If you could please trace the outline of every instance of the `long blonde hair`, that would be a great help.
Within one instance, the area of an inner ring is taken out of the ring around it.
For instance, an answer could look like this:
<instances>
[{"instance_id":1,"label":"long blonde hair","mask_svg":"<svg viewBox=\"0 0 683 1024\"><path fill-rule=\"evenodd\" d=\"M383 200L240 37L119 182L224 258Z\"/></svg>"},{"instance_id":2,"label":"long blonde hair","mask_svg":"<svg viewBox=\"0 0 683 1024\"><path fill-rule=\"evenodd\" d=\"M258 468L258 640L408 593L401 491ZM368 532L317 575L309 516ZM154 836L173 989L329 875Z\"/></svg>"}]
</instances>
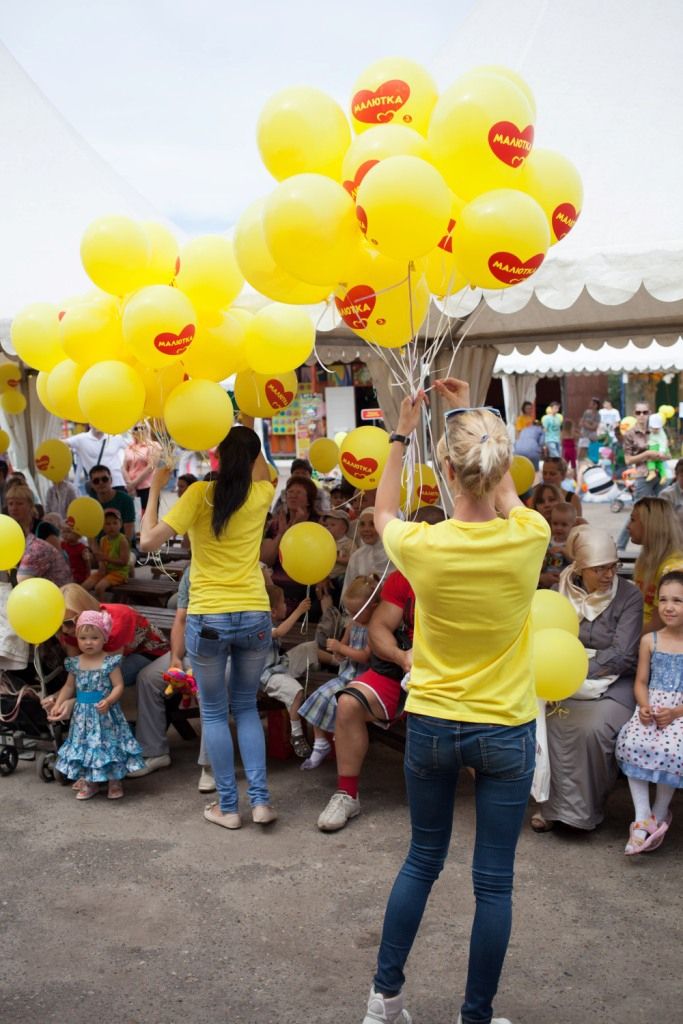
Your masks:
<instances>
[{"instance_id":1,"label":"long blonde hair","mask_svg":"<svg viewBox=\"0 0 683 1024\"><path fill-rule=\"evenodd\" d=\"M451 416L447 421L445 431L437 447L437 456L442 466L447 460L456 474L461 490L476 498L482 498L496 488L510 467L512 452L512 445L505 426L501 418L483 409Z\"/></svg>"},{"instance_id":2,"label":"long blonde hair","mask_svg":"<svg viewBox=\"0 0 683 1024\"><path fill-rule=\"evenodd\" d=\"M642 547L636 563L634 571L644 594L654 581L659 567L666 558L674 554L683 554L683 530L673 505L667 499L655 497L644 497L637 501L633 508L637 510L643 533Z\"/></svg>"}]
</instances>

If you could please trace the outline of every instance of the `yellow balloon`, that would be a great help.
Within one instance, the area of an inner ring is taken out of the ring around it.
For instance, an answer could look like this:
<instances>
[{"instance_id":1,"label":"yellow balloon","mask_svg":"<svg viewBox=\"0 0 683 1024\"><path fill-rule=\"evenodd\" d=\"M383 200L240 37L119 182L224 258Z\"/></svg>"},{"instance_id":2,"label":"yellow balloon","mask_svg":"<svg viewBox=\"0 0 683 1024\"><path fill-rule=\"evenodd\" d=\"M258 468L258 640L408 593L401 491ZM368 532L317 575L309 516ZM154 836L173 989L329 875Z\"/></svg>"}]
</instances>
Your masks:
<instances>
[{"instance_id":1,"label":"yellow balloon","mask_svg":"<svg viewBox=\"0 0 683 1024\"><path fill-rule=\"evenodd\" d=\"M144 284L150 253L150 244L144 227L125 216L113 215L99 218L91 223L86 230L81 241L81 261L86 272L93 282L104 291L119 296L125 295Z\"/></svg>"},{"instance_id":2,"label":"yellow balloon","mask_svg":"<svg viewBox=\"0 0 683 1024\"><path fill-rule=\"evenodd\" d=\"M536 691L539 698L551 701L565 700L578 690L587 677L588 669L588 656L585 648L579 639L563 629L553 628L545 628L533 634L533 655L532 662L536 683Z\"/></svg>"},{"instance_id":3,"label":"yellow balloon","mask_svg":"<svg viewBox=\"0 0 683 1024\"><path fill-rule=\"evenodd\" d=\"M562 630L578 638L579 633L579 621L577 613L568 598L556 591L543 589L536 591L532 600L531 609L531 625L534 633L544 629L555 629Z\"/></svg>"},{"instance_id":4,"label":"yellow balloon","mask_svg":"<svg viewBox=\"0 0 683 1024\"><path fill-rule=\"evenodd\" d=\"M171 285L179 268L179 246L171 231L164 225L156 222L144 221L141 225L148 239L149 257L142 285L162 284Z\"/></svg>"},{"instance_id":5,"label":"yellow balloon","mask_svg":"<svg viewBox=\"0 0 683 1024\"><path fill-rule=\"evenodd\" d=\"M18 388L12 388L3 392L0 396L0 404L4 412L10 415L19 415L25 411L27 404L26 398Z\"/></svg>"},{"instance_id":6,"label":"yellow balloon","mask_svg":"<svg viewBox=\"0 0 683 1024\"><path fill-rule=\"evenodd\" d=\"M190 377L220 382L242 369L247 365L244 353L246 329L240 318L233 315L232 311L227 311L207 320L200 316L195 340L181 360Z\"/></svg>"},{"instance_id":7,"label":"yellow balloon","mask_svg":"<svg viewBox=\"0 0 683 1024\"><path fill-rule=\"evenodd\" d=\"M344 111L331 97L317 89L305 86L294 86L280 91L269 99L262 110L257 123L257 141L262 160L271 174L279 181L297 174L311 172L339 179L343 156L351 141L351 133Z\"/></svg>"},{"instance_id":8,"label":"yellow balloon","mask_svg":"<svg viewBox=\"0 0 683 1024\"><path fill-rule=\"evenodd\" d=\"M409 499L409 510L412 512L421 507L439 505L441 501L436 474L429 465L418 463L413 467L413 481Z\"/></svg>"},{"instance_id":9,"label":"yellow balloon","mask_svg":"<svg viewBox=\"0 0 683 1024\"><path fill-rule=\"evenodd\" d=\"M263 224L263 209L266 202L262 199L254 202L243 212L235 229L234 239L235 255L241 271L248 283L258 291L272 300L296 304L314 304L324 300L332 289L332 285L310 285L294 277L278 265L273 258L266 242Z\"/></svg>"},{"instance_id":10,"label":"yellow balloon","mask_svg":"<svg viewBox=\"0 0 683 1024\"><path fill-rule=\"evenodd\" d=\"M21 582L12 590L7 602L7 617L14 632L26 642L35 645L42 643L57 633L63 622L65 610L65 600L59 588L49 580L38 578L31 578Z\"/></svg>"},{"instance_id":11,"label":"yellow balloon","mask_svg":"<svg viewBox=\"0 0 683 1024\"><path fill-rule=\"evenodd\" d=\"M52 413L60 418L80 422L87 421L78 399L78 388L85 369L71 359L65 359L48 373L46 385L47 402L46 407Z\"/></svg>"},{"instance_id":12,"label":"yellow balloon","mask_svg":"<svg viewBox=\"0 0 683 1024\"><path fill-rule=\"evenodd\" d=\"M156 419L162 419L164 403L170 394L183 380L185 376L185 369L182 363L178 360L168 366L158 370L147 367L139 363L135 367L145 388L145 402L143 410L144 416Z\"/></svg>"},{"instance_id":13,"label":"yellow balloon","mask_svg":"<svg viewBox=\"0 0 683 1024\"><path fill-rule=\"evenodd\" d=\"M432 116L428 137L433 160L454 193L467 200L493 189L506 188L519 188L519 177L524 161L532 150L534 134L533 114L526 95L510 80L491 73L471 72L462 77L440 96Z\"/></svg>"},{"instance_id":14,"label":"yellow balloon","mask_svg":"<svg viewBox=\"0 0 683 1024\"><path fill-rule=\"evenodd\" d=\"M670 405L661 405L658 409L658 414L666 421L674 417L676 411L674 407Z\"/></svg>"},{"instance_id":15,"label":"yellow balloon","mask_svg":"<svg viewBox=\"0 0 683 1024\"><path fill-rule=\"evenodd\" d=\"M184 293L178 289L162 285L153 285L141 289L126 303L123 315L123 336L126 344L140 362L152 368L162 368L175 359L180 359L193 342L196 330L196 315L193 305Z\"/></svg>"},{"instance_id":16,"label":"yellow balloon","mask_svg":"<svg viewBox=\"0 0 683 1024\"><path fill-rule=\"evenodd\" d=\"M334 566L337 557L336 542L329 530L317 523L303 522L294 525L287 529L280 542L279 551L280 560L284 570L292 579L301 584L310 585L317 584L327 577Z\"/></svg>"},{"instance_id":17,"label":"yellow balloon","mask_svg":"<svg viewBox=\"0 0 683 1024\"><path fill-rule=\"evenodd\" d=\"M389 434L380 428L372 426L361 426L348 433L340 446L340 466L343 476L359 490L371 490L377 487L389 453Z\"/></svg>"},{"instance_id":18,"label":"yellow balloon","mask_svg":"<svg viewBox=\"0 0 683 1024\"><path fill-rule=\"evenodd\" d=\"M338 448L340 448L344 441L348 432L340 431L334 435L334 441Z\"/></svg>"},{"instance_id":19,"label":"yellow balloon","mask_svg":"<svg viewBox=\"0 0 683 1024\"><path fill-rule=\"evenodd\" d=\"M580 176L574 165L564 156L551 150L534 148L524 164L518 187L536 200L546 214L551 234L551 245L561 240L573 227L581 211L583 199L583 188Z\"/></svg>"},{"instance_id":20,"label":"yellow balloon","mask_svg":"<svg viewBox=\"0 0 683 1024\"><path fill-rule=\"evenodd\" d=\"M429 289L434 295L441 297L452 295L464 288L468 283L462 274L457 269L454 258L454 246L457 246L458 234L458 226L462 210L465 204L463 200L451 193L451 206L449 218L442 237L435 248L430 251L425 258L425 276Z\"/></svg>"},{"instance_id":21,"label":"yellow balloon","mask_svg":"<svg viewBox=\"0 0 683 1024\"><path fill-rule=\"evenodd\" d=\"M515 85L525 96L529 105L534 122L536 117L536 103L534 95L530 87L524 78L512 69L499 65L485 65L473 69L468 73L474 75L483 74L492 74L507 79Z\"/></svg>"},{"instance_id":22,"label":"yellow balloon","mask_svg":"<svg viewBox=\"0 0 683 1024\"><path fill-rule=\"evenodd\" d=\"M405 260L415 259L426 254L437 245L444 234L451 206L451 194L439 172L430 164L416 156L393 156L381 161L367 173L358 189L356 211L360 226L369 243L390 259Z\"/></svg>"},{"instance_id":23,"label":"yellow balloon","mask_svg":"<svg viewBox=\"0 0 683 1024\"><path fill-rule=\"evenodd\" d=\"M239 409L248 415L255 417L269 418L291 405L297 393L298 383L294 370L279 374L260 375L248 370L237 374L234 386L234 395Z\"/></svg>"},{"instance_id":24,"label":"yellow balloon","mask_svg":"<svg viewBox=\"0 0 683 1024\"><path fill-rule=\"evenodd\" d=\"M79 402L88 422L106 434L119 434L129 430L142 415L146 396L145 386L140 376L132 366L115 360L103 360L86 370L79 384L78 393Z\"/></svg>"},{"instance_id":25,"label":"yellow balloon","mask_svg":"<svg viewBox=\"0 0 683 1024\"><path fill-rule=\"evenodd\" d=\"M501 289L525 281L541 266L550 243L550 232L545 215L539 205L527 194L511 189L499 189L480 195L464 207L460 219L457 244L454 248L454 259L458 269L472 286L493 289Z\"/></svg>"},{"instance_id":26,"label":"yellow balloon","mask_svg":"<svg viewBox=\"0 0 683 1024\"><path fill-rule=\"evenodd\" d=\"M337 467L339 458L339 449L337 444L333 439L320 437L314 440L310 446L308 458L311 464L316 471L320 473L328 473Z\"/></svg>"},{"instance_id":27,"label":"yellow balloon","mask_svg":"<svg viewBox=\"0 0 683 1024\"><path fill-rule=\"evenodd\" d=\"M233 409L232 404L225 390L216 382L198 379L183 382L171 392L164 405L164 418L169 434L181 447L195 451L205 451L220 443L228 433L233 423Z\"/></svg>"},{"instance_id":28,"label":"yellow balloon","mask_svg":"<svg viewBox=\"0 0 683 1024\"><path fill-rule=\"evenodd\" d=\"M620 425L620 431L622 435L635 426L636 420L634 416L626 416L621 420Z\"/></svg>"},{"instance_id":29,"label":"yellow balloon","mask_svg":"<svg viewBox=\"0 0 683 1024\"><path fill-rule=\"evenodd\" d=\"M50 412L53 412L48 403L47 390L48 373L40 370L36 377L35 383L37 396L42 405Z\"/></svg>"},{"instance_id":30,"label":"yellow balloon","mask_svg":"<svg viewBox=\"0 0 683 1024\"><path fill-rule=\"evenodd\" d=\"M51 371L66 356L61 346L61 339L59 325L59 310L57 306L46 303L34 303L22 309L12 321L11 330L11 340L16 353L26 364L39 370Z\"/></svg>"},{"instance_id":31,"label":"yellow balloon","mask_svg":"<svg viewBox=\"0 0 683 1024\"><path fill-rule=\"evenodd\" d=\"M245 354L250 368L259 374L280 373L295 369L304 363L312 353L315 340L315 329L310 317L305 311L282 304L270 304L257 312L246 330L245 341Z\"/></svg>"},{"instance_id":32,"label":"yellow balloon","mask_svg":"<svg viewBox=\"0 0 683 1024\"><path fill-rule=\"evenodd\" d=\"M322 175L303 174L285 179L265 201L263 220L266 243L274 260L290 274L310 284L325 286L340 279L358 243L358 230L353 201L342 185Z\"/></svg>"},{"instance_id":33,"label":"yellow balloon","mask_svg":"<svg viewBox=\"0 0 683 1024\"><path fill-rule=\"evenodd\" d=\"M13 568L20 562L25 550L25 536L23 530L14 519L6 515L0 515L0 570L5 571Z\"/></svg>"},{"instance_id":34,"label":"yellow balloon","mask_svg":"<svg viewBox=\"0 0 683 1024\"><path fill-rule=\"evenodd\" d=\"M4 391L8 388L16 388L20 382L22 377L21 368L19 364L15 362L3 362L0 366L0 391Z\"/></svg>"},{"instance_id":35,"label":"yellow balloon","mask_svg":"<svg viewBox=\"0 0 683 1024\"><path fill-rule=\"evenodd\" d=\"M346 153L342 167L342 180L344 187L355 201L358 188L368 171L380 161L390 156L403 155L411 155L429 161L430 157L429 148L425 137L413 129L401 124L387 124L370 128L354 139Z\"/></svg>"},{"instance_id":36,"label":"yellow balloon","mask_svg":"<svg viewBox=\"0 0 683 1024\"><path fill-rule=\"evenodd\" d=\"M67 356L84 367L91 366L100 360L119 359L124 348L119 304L116 297L100 293L100 297L89 297L80 302L70 304L64 311L60 319L60 330L63 349Z\"/></svg>"},{"instance_id":37,"label":"yellow balloon","mask_svg":"<svg viewBox=\"0 0 683 1024\"><path fill-rule=\"evenodd\" d=\"M179 266L175 281L176 286L186 294L196 309L218 310L230 304L237 296L243 287L244 279L236 261L232 240L218 235L205 235L193 239L185 244L181 252Z\"/></svg>"},{"instance_id":38,"label":"yellow balloon","mask_svg":"<svg viewBox=\"0 0 683 1024\"><path fill-rule=\"evenodd\" d=\"M80 536L95 537L101 532L104 524L104 509L98 501L90 497L80 497L73 500L68 506L66 521Z\"/></svg>"},{"instance_id":39,"label":"yellow balloon","mask_svg":"<svg viewBox=\"0 0 683 1024\"><path fill-rule=\"evenodd\" d=\"M8 451L10 444L10 438L8 433L4 430L0 428L0 454L4 454Z\"/></svg>"},{"instance_id":40,"label":"yellow balloon","mask_svg":"<svg viewBox=\"0 0 683 1024\"><path fill-rule=\"evenodd\" d=\"M414 338L426 318L430 299L429 290L423 273L403 262L388 259L366 244L360 246L352 265L346 273L344 282L335 289L335 304L345 324L359 336L370 343L389 348L400 348Z\"/></svg>"},{"instance_id":41,"label":"yellow balloon","mask_svg":"<svg viewBox=\"0 0 683 1024\"><path fill-rule=\"evenodd\" d=\"M438 96L436 85L426 70L413 61L397 57L389 57L377 61L364 70L354 84L352 92L351 111L353 128L358 133L364 132L374 125L399 124L407 125L424 135L427 131L431 115Z\"/></svg>"},{"instance_id":42,"label":"yellow balloon","mask_svg":"<svg viewBox=\"0 0 683 1024\"><path fill-rule=\"evenodd\" d=\"M532 463L527 457L520 455L514 455L511 462L510 471L515 488L518 495L525 494L532 486L536 475L536 471Z\"/></svg>"},{"instance_id":43,"label":"yellow balloon","mask_svg":"<svg viewBox=\"0 0 683 1024\"><path fill-rule=\"evenodd\" d=\"M72 466L72 458L71 451L68 446L58 439L48 439L40 444L35 450L34 461L37 470L48 479L55 483L62 481L68 476Z\"/></svg>"}]
</instances>

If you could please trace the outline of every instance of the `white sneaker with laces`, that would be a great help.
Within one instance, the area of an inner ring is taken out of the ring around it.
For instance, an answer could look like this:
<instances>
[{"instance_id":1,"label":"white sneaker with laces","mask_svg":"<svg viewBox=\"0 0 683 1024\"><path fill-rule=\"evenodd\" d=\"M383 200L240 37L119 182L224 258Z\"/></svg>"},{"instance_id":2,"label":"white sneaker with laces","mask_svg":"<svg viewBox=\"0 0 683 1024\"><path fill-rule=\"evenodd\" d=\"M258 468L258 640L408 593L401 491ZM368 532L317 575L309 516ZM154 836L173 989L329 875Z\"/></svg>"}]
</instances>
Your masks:
<instances>
[{"instance_id":1,"label":"white sneaker with laces","mask_svg":"<svg viewBox=\"0 0 683 1024\"><path fill-rule=\"evenodd\" d=\"M320 830L330 832L342 829L350 819L360 814L360 802L358 797L353 798L343 791L339 791L334 793L326 807L320 815L317 823Z\"/></svg>"},{"instance_id":2,"label":"white sneaker with laces","mask_svg":"<svg viewBox=\"0 0 683 1024\"><path fill-rule=\"evenodd\" d=\"M127 773L127 778L137 778L145 776L165 767L170 767L171 763L171 757L167 754L144 758L145 764L143 768Z\"/></svg>"},{"instance_id":3,"label":"white sneaker with laces","mask_svg":"<svg viewBox=\"0 0 683 1024\"><path fill-rule=\"evenodd\" d=\"M203 765L198 786L199 793L210 793L216 791L216 783L211 768Z\"/></svg>"},{"instance_id":4,"label":"white sneaker with laces","mask_svg":"<svg viewBox=\"0 0 683 1024\"><path fill-rule=\"evenodd\" d=\"M362 1024L412 1024L412 1017L403 1006L403 992L393 997L386 997L376 992L372 986L370 993L366 1015Z\"/></svg>"}]
</instances>

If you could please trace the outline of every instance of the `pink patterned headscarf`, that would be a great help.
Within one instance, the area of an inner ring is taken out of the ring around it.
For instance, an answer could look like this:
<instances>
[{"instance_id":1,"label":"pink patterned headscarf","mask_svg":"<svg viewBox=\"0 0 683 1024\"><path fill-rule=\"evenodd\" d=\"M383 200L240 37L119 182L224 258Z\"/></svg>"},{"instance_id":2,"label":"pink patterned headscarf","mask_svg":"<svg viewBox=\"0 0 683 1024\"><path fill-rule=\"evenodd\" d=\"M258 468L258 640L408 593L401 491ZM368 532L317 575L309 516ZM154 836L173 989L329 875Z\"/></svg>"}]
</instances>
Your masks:
<instances>
[{"instance_id":1,"label":"pink patterned headscarf","mask_svg":"<svg viewBox=\"0 0 683 1024\"><path fill-rule=\"evenodd\" d=\"M108 612L101 610L100 611L86 610L79 615L76 626L76 635L83 626L91 626L99 630L103 635L106 642L109 638L112 628L112 619Z\"/></svg>"}]
</instances>

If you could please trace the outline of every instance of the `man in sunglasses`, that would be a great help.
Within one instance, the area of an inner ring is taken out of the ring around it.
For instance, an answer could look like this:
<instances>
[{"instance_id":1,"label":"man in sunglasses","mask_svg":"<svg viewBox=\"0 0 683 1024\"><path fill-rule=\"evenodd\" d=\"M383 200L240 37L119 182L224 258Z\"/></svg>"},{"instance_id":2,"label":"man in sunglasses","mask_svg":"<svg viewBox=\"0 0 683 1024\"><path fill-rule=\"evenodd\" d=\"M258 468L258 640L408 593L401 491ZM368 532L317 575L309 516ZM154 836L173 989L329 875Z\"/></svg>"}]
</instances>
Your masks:
<instances>
[{"instance_id":1,"label":"man in sunglasses","mask_svg":"<svg viewBox=\"0 0 683 1024\"><path fill-rule=\"evenodd\" d=\"M96 498L105 510L109 508L117 510L121 515L124 534L131 545L134 541L135 527L135 507L133 499L126 493L117 490L113 487L111 474L108 467L100 464L92 467L89 473L89 482Z\"/></svg>"},{"instance_id":2,"label":"man in sunglasses","mask_svg":"<svg viewBox=\"0 0 683 1024\"><path fill-rule=\"evenodd\" d=\"M76 479L81 490L85 495L90 472L96 466L104 465L110 472L114 489L124 491L126 487L121 468L122 457L128 443L125 437L117 435L107 435L91 426L87 431L64 438L64 442L72 451L76 464Z\"/></svg>"}]
</instances>

